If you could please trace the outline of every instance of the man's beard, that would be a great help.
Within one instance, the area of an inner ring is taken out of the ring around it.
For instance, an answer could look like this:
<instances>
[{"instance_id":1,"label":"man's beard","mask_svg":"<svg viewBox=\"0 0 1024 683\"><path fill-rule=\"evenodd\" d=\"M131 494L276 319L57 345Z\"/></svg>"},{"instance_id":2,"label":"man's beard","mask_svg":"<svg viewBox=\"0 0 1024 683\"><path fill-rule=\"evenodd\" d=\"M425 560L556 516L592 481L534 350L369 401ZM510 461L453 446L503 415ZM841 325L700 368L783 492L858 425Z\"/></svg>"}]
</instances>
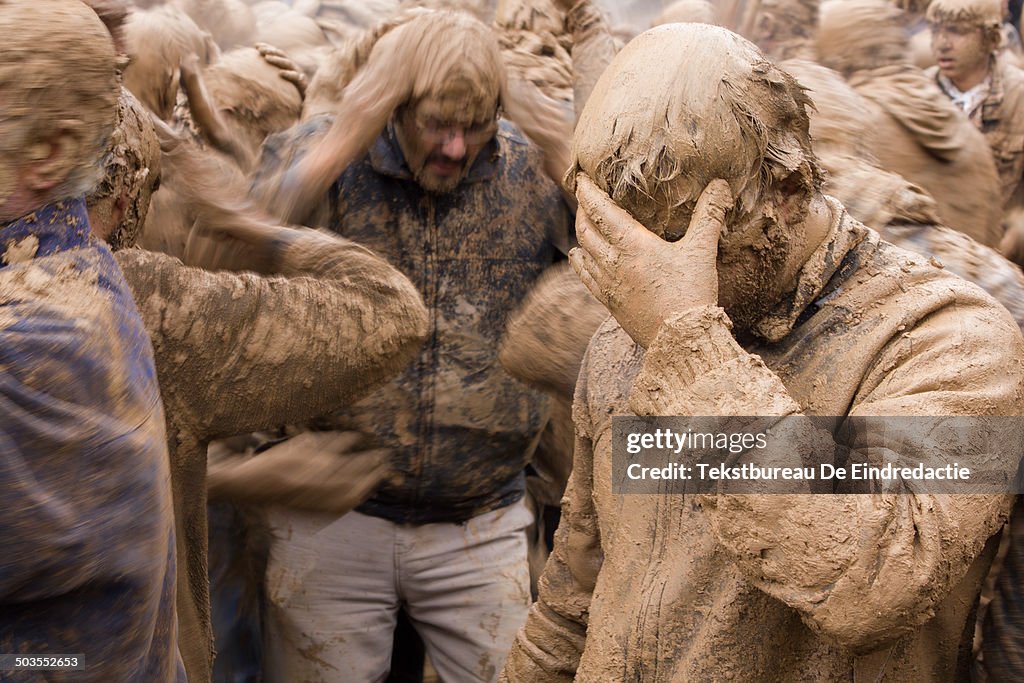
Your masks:
<instances>
[{"instance_id":1,"label":"man's beard","mask_svg":"<svg viewBox=\"0 0 1024 683\"><path fill-rule=\"evenodd\" d=\"M734 330L739 333L749 332L756 324L777 307L786 294L780 281L790 256L799 246L794 243L792 230L778 223L776 219L766 217L759 225L746 228L736 239L743 245L750 245L752 239L764 236L766 246L761 248L754 246L739 246L745 253L753 253L753 258L735 258L736 267L730 267L728 236L724 239L724 253L719 263L720 275L733 278L732 289L734 299L725 309L734 326Z\"/></svg>"},{"instance_id":2,"label":"man's beard","mask_svg":"<svg viewBox=\"0 0 1024 683\"><path fill-rule=\"evenodd\" d=\"M418 170L414 174L414 178L421 187L428 192L436 194L446 194L454 191L465 177L467 173L466 164L466 160L462 160L462 166L457 173L447 176L440 176L429 171L429 163L433 160L429 157Z\"/></svg>"}]
</instances>

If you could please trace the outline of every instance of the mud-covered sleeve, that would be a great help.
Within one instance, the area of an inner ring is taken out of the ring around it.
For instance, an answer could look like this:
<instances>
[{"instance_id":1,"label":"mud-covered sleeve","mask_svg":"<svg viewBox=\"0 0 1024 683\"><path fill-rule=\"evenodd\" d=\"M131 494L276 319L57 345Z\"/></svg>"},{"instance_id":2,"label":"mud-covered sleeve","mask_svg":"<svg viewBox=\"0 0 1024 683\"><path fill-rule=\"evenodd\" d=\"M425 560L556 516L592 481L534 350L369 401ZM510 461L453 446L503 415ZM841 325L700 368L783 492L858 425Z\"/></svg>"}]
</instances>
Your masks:
<instances>
[{"instance_id":1,"label":"mud-covered sleeve","mask_svg":"<svg viewBox=\"0 0 1024 683\"><path fill-rule=\"evenodd\" d=\"M879 493L738 495L720 492L702 495L699 503L718 539L753 585L798 610L811 628L858 652L869 651L904 636L931 617L935 609L964 576L990 536L1000 528L1009 506L1009 496L935 494L904 480ZM1023 342L1011 319L992 305L975 303L938 309L883 349L866 375L850 416L1010 415L1021 412ZM630 398L632 409L640 415L799 415L800 409L776 374L732 340L724 312L711 307L679 316L663 326L648 352ZM850 460L879 448L886 448L885 458L897 465L921 461L913 435L900 433L902 422L888 420L886 430L866 430L851 446ZM952 463L974 443L986 439L985 421L966 421L931 446L928 456L935 461ZM833 437L827 432L803 434L809 440ZM681 358L679 348L691 351Z\"/></svg>"},{"instance_id":2,"label":"mud-covered sleeve","mask_svg":"<svg viewBox=\"0 0 1024 683\"><path fill-rule=\"evenodd\" d=\"M581 0L566 15L566 25L573 38L571 54L573 64L574 78L573 84L575 117L577 121L600 76L619 51L610 30L607 19L595 2L588 0Z\"/></svg>"},{"instance_id":3,"label":"mud-covered sleeve","mask_svg":"<svg viewBox=\"0 0 1024 683\"><path fill-rule=\"evenodd\" d=\"M593 450L585 402L578 397L585 396L585 381L582 376L578 384L574 418L576 428L573 467L561 505L561 519L556 533L554 547L539 581L537 601L531 606L526 624L518 633L500 679L501 683L567 683L573 680L585 645L591 599L603 558L596 512L593 501Z\"/></svg>"},{"instance_id":4,"label":"mud-covered sleeve","mask_svg":"<svg viewBox=\"0 0 1024 683\"><path fill-rule=\"evenodd\" d=\"M119 258L153 342L162 392L177 421L185 420L208 440L310 419L357 399L389 379L412 357L425 335L427 318L420 294L404 275L367 249L339 237L308 230L290 230L290 238L278 243L278 277L208 271L187 267L175 259L138 249L122 253Z\"/></svg>"}]
</instances>

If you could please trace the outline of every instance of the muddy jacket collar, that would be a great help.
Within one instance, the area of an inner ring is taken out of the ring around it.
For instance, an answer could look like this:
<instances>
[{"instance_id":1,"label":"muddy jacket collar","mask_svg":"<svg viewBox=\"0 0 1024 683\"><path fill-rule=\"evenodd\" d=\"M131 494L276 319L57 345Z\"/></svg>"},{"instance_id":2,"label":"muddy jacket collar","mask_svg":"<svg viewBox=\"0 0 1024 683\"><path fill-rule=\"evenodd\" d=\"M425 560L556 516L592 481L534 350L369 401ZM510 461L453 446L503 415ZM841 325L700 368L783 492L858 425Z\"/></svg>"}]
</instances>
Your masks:
<instances>
[{"instance_id":1,"label":"muddy jacket collar","mask_svg":"<svg viewBox=\"0 0 1024 683\"><path fill-rule=\"evenodd\" d=\"M393 122L390 122L371 147L369 157L372 169L383 175L399 179L414 180L413 174L406 162L396 135ZM460 183L474 183L492 179L496 174L502 161L500 146L495 135L486 145L477 157L465 178Z\"/></svg>"},{"instance_id":2,"label":"muddy jacket collar","mask_svg":"<svg viewBox=\"0 0 1024 683\"><path fill-rule=\"evenodd\" d=\"M49 255L84 246L90 241L90 228L85 199L80 197L74 199L59 201L36 210L12 222L0 227L0 268L16 262ZM25 240L33 236L39 243L35 247Z\"/></svg>"},{"instance_id":3,"label":"muddy jacket collar","mask_svg":"<svg viewBox=\"0 0 1024 683\"><path fill-rule=\"evenodd\" d=\"M1001 71L1002 63L994 55L990 60L989 74L990 84L987 94L980 106L981 121L986 123L999 121L1002 117L1002 104L1005 97L1003 79Z\"/></svg>"}]
</instances>

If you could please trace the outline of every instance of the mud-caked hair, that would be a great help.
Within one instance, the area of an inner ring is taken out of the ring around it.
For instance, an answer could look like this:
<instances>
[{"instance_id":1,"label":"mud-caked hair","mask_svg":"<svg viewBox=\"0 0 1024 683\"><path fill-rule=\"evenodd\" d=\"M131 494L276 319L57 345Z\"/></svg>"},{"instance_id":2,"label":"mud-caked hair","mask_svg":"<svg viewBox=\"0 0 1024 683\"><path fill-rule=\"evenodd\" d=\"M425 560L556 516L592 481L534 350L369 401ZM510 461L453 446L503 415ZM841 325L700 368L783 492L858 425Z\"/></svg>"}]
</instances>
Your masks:
<instances>
[{"instance_id":1,"label":"mud-caked hair","mask_svg":"<svg viewBox=\"0 0 1024 683\"><path fill-rule=\"evenodd\" d=\"M115 125L101 163L103 174L95 188L86 197L87 206L91 209L108 201L115 200L124 192L126 203L120 220L107 237L108 244L115 250L135 245L145 222L152 193L160 186L161 156L159 141L149 113L126 88L122 88L116 110Z\"/></svg>"},{"instance_id":2,"label":"mud-caked hair","mask_svg":"<svg viewBox=\"0 0 1024 683\"><path fill-rule=\"evenodd\" d=\"M463 12L422 10L377 39L366 62L346 91L346 98L352 97L357 104L362 101L397 101L408 106L428 97L455 97L470 105L486 108L501 102L506 89L506 76L496 37L492 29L472 16ZM410 78L395 78L395 72L407 73ZM401 87L402 93L390 92Z\"/></svg>"},{"instance_id":3,"label":"mud-caked hair","mask_svg":"<svg viewBox=\"0 0 1024 683\"><path fill-rule=\"evenodd\" d=\"M1000 45L1002 39L1001 28L1003 22L1002 3L998 0L932 0L927 9L926 17L929 24L962 24L983 29L985 41L995 49Z\"/></svg>"},{"instance_id":4,"label":"mud-caked hair","mask_svg":"<svg viewBox=\"0 0 1024 683\"><path fill-rule=\"evenodd\" d=\"M714 178L727 180L736 200L733 216L746 216L780 195L804 195L808 203L821 186L821 173L811 147L807 107L812 106L803 88L789 75L767 60L753 44L723 28L696 24L670 24L645 31L622 50L600 78L582 114L574 136L573 163L567 179L571 188L577 171L585 174L654 233L671 237L679 214L688 216L703 188Z\"/></svg>"},{"instance_id":5,"label":"mud-caked hair","mask_svg":"<svg viewBox=\"0 0 1024 683\"><path fill-rule=\"evenodd\" d=\"M60 132L67 121L77 121L81 127L82 147L68 176L51 191L50 201L80 196L93 187L101 173L98 162L106 146L113 126L118 89L116 81L116 60L111 36L95 12L77 0L0 0L0 110L0 153L15 159L30 157L39 146Z\"/></svg>"}]
</instances>

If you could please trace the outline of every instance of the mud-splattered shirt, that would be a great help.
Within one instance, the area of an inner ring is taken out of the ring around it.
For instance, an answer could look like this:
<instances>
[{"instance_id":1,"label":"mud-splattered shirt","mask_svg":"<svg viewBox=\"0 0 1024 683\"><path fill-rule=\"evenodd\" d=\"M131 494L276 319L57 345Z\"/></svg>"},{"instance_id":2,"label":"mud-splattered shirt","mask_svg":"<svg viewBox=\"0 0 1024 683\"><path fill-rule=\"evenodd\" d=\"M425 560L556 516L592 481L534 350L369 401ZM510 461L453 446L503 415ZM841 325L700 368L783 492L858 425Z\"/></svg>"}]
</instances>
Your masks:
<instances>
[{"instance_id":1,"label":"mud-splattered shirt","mask_svg":"<svg viewBox=\"0 0 1024 683\"><path fill-rule=\"evenodd\" d=\"M540 154L509 124L502 122L498 135L479 155L465 180L451 193L440 195L426 192L414 181L390 126L365 156L347 169L332 187L319 215L329 228L381 254L413 281L423 296L430 315L429 335L416 359L394 381L333 419L332 423L373 434L379 445L393 449L396 481L381 488L359 511L403 523L459 522L517 501L524 492L523 470L547 409L544 397L509 376L497 362L497 347L508 315L555 256L550 237L567 232L569 213L554 183L544 175ZM327 123L323 119L293 129L282 145L307 144ZM276 150L269 140L263 156L280 155L274 165L295 163L290 149Z\"/></svg>"},{"instance_id":2,"label":"mud-splattered shirt","mask_svg":"<svg viewBox=\"0 0 1024 683\"><path fill-rule=\"evenodd\" d=\"M175 586L175 540L164 421L151 346L121 272L106 246L91 237L85 202L79 198L46 207L0 228L0 482L4 490L0 518L0 653L81 654L86 668L78 671L3 671L3 681L127 681L149 683L187 680L176 646Z\"/></svg>"},{"instance_id":3,"label":"mud-splattered shirt","mask_svg":"<svg viewBox=\"0 0 1024 683\"><path fill-rule=\"evenodd\" d=\"M1024 194L1021 189L1024 178L1024 72L1012 64L1004 57L995 57L991 62L989 86L982 102L969 113L969 118L984 135L992 151L1001 182L1004 209L1024 207ZM947 95L952 96L945 87L937 67L932 67L926 72Z\"/></svg>"}]
</instances>

